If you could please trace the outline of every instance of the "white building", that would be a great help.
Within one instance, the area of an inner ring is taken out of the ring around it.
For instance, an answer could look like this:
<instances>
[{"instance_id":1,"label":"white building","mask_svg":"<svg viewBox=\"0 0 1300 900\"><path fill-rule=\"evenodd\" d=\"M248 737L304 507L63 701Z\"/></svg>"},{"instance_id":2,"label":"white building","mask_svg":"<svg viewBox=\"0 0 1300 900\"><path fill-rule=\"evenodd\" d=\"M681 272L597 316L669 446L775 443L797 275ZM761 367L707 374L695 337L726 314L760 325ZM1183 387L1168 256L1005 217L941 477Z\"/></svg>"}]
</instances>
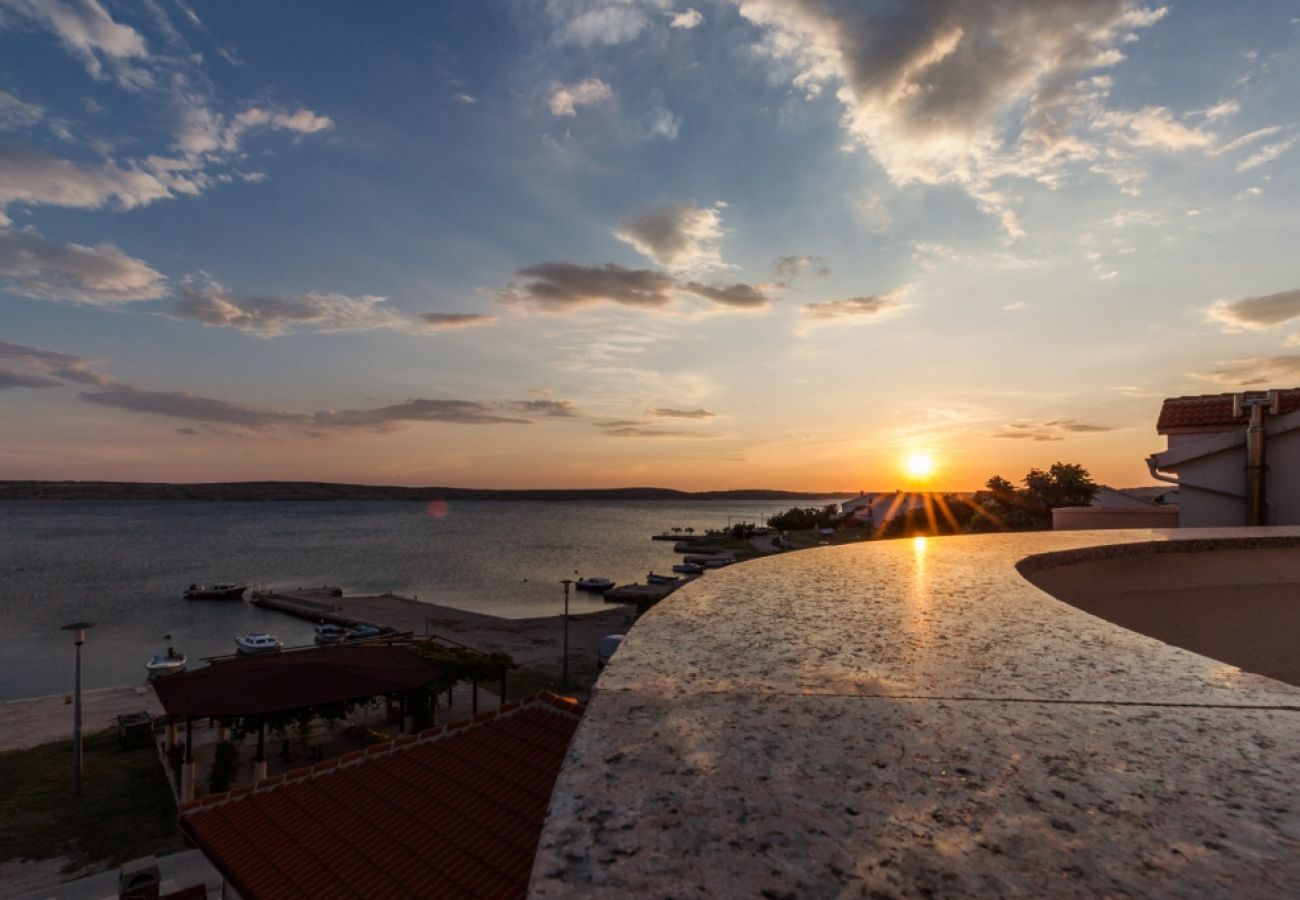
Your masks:
<instances>
[{"instance_id":1,"label":"white building","mask_svg":"<svg viewBox=\"0 0 1300 900\"><path fill-rule=\"evenodd\" d=\"M1167 449L1149 456L1148 464L1154 478L1178 484L1181 527L1300 524L1300 388L1283 390L1181 397L1164 400L1156 430L1167 437ZM1252 466L1249 454L1253 446L1262 464ZM1253 417L1259 427L1247 438ZM1259 516L1252 516L1252 508L1258 508Z\"/></svg>"}]
</instances>

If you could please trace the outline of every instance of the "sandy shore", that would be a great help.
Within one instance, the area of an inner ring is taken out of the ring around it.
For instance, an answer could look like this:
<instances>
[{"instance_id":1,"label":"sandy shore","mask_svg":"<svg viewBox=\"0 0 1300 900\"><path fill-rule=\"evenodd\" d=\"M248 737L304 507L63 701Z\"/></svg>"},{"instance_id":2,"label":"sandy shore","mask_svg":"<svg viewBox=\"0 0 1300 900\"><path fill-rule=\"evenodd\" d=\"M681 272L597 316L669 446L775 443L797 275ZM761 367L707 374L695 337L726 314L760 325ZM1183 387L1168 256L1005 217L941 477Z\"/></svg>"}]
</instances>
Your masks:
<instances>
[{"instance_id":1,"label":"sandy shore","mask_svg":"<svg viewBox=\"0 0 1300 900\"><path fill-rule=\"evenodd\" d=\"M7 701L0 705L0 752L34 746L72 736L74 716L71 693ZM155 693L147 684L141 684L96 689L83 691L83 732L99 731L113 725L115 716L144 710L154 714L161 714L162 710Z\"/></svg>"},{"instance_id":2,"label":"sandy shore","mask_svg":"<svg viewBox=\"0 0 1300 900\"><path fill-rule=\"evenodd\" d=\"M1148 554L1065 565L1028 574L1030 582L1073 606L1127 628L1246 670L1300 686L1300 657L1294 638L1300 631L1300 553L1292 549L1252 549L1183 553Z\"/></svg>"}]
</instances>

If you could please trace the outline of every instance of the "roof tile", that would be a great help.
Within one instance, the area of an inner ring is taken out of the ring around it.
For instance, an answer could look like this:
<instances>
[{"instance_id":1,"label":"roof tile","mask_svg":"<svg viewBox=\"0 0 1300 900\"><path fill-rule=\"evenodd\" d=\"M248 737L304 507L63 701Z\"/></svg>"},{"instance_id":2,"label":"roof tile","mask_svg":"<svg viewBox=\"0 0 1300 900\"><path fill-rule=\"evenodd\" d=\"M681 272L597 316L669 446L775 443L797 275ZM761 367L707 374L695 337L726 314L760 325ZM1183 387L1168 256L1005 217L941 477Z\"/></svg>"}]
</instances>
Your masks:
<instances>
[{"instance_id":1,"label":"roof tile","mask_svg":"<svg viewBox=\"0 0 1300 900\"><path fill-rule=\"evenodd\" d=\"M1246 425L1246 417L1232 417L1232 393L1209 395L1186 396L1166 399L1163 403L1157 425L1157 432L1163 434L1175 429L1192 428L1227 428ZM1300 409L1300 388L1280 390L1280 412L1284 414ZM1249 391L1245 392L1246 398L1260 398L1266 396L1266 391Z\"/></svg>"},{"instance_id":2,"label":"roof tile","mask_svg":"<svg viewBox=\"0 0 1300 900\"><path fill-rule=\"evenodd\" d=\"M187 805L182 812L182 828L243 895L270 898L334 895L524 897L553 786L583 709L582 705L544 693L504 708L499 713L378 745L352 765L312 769L260 783L258 792L218 803L211 799Z\"/></svg>"}]
</instances>

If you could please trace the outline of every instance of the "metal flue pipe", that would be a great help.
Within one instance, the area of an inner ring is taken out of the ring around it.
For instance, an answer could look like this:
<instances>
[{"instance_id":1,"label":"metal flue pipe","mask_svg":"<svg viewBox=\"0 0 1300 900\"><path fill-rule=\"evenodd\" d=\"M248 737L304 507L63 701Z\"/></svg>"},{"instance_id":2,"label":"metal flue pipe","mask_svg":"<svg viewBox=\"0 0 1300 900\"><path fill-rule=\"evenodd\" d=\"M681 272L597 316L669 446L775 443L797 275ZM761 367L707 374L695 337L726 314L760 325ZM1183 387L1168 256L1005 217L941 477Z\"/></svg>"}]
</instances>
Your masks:
<instances>
[{"instance_id":1,"label":"metal flue pipe","mask_svg":"<svg viewBox=\"0 0 1300 900\"><path fill-rule=\"evenodd\" d=\"M1279 392L1271 389L1265 397L1247 399L1241 394L1233 395L1233 415L1242 415L1245 407L1249 407L1249 423L1246 430L1246 460L1245 469L1246 491L1246 526L1261 526L1265 524L1266 484L1266 433L1264 425L1264 415L1266 410L1274 415L1278 414L1280 403Z\"/></svg>"}]
</instances>

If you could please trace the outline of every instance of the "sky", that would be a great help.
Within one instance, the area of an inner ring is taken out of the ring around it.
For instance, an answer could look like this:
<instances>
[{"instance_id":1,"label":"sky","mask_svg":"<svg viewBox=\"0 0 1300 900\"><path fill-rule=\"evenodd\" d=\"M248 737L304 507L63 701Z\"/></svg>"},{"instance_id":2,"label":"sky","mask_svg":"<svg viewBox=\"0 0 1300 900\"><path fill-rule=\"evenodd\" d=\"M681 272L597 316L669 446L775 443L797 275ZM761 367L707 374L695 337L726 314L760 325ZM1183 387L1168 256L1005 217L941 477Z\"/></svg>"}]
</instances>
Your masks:
<instances>
[{"instance_id":1,"label":"sky","mask_svg":"<svg viewBox=\"0 0 1300 900\"><path fill-rule=\"evenodd\" d=\"M903 460L927 452L937 468L925 488L965 490L1064 460L1117 487L1149 483L1144 457L1165 447L1154 426L1163 397L1300 384L1300 3L1035 0L484 0L394 5L176 0L0 0L0 478L178 481L297 480L515 488L655 485L685 489L887 490L919 487Z\"/></svg>"}]
</instances>

